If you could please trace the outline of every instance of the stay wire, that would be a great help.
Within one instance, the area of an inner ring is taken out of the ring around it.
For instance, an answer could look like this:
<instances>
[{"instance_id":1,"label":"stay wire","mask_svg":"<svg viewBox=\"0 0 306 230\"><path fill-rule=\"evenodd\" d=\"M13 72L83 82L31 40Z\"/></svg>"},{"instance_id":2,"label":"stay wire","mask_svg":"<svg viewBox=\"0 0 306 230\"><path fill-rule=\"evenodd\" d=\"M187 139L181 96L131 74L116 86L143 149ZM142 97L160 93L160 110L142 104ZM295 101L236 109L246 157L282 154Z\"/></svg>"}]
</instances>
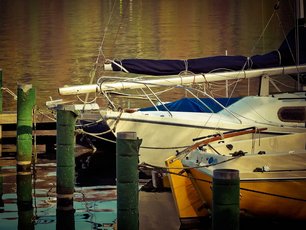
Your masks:
<instances>
[{"instance_id":1,"label":"stay wire","mask_svg":"<svg viewBox=\"0 0 306 230\"><path fill-rule=\"evenodd\" d=\"M95 62L92 69L89 74L90 78L90 83L88 84L92 84L97 70L99 61L101 56L104 57L103 48L103 44L104 46L105 38L108 30L109 24L110 26L111 21L114 11L116 3L116 0L114 0L114 2L112 8L111 13L109 17L108 22L104 30L104 32L100 45L98 54ZM89 97L89 93L86 93L85 99L84 102L84 108L82 109L85 109L85 104L86 106Z\"/></svg>"},{"instance_id":2,"label":"stay wire","mask_svg":"<svg viewBox=\"0 0 306 230\"><path fill-rule=\"evenodd\" d=\"M251 51L252 55L253 54L255 49L258 45L259 41L263 38L263 36L265 33L273 18L276 13L276 12L279 8L280 0L278 0L276 4L274 5L274 9L271 16L270 17L268 21L262 31L259 37L256 41Z\"/></svg>"}]
</instances>

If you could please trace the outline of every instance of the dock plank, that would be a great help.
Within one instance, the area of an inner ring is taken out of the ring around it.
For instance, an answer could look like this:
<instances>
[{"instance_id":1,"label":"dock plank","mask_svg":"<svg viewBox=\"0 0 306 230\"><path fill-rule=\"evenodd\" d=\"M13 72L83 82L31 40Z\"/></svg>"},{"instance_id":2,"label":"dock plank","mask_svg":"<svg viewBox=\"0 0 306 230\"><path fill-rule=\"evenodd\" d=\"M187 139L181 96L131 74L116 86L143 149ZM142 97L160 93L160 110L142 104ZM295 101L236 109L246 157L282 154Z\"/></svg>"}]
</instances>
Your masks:
<instances>
[{"instance_id":1,"label":"dock plank","mask_svg":"<svg viewBox=\"0 0 306 230\"><path fill-rule=\"evenodd\" d=\"M50 152L55 152L54 148L56 141L56 122L53 114L50 112L48 113L36 113L33 117L33 144L40 145ZM1 153L10 152L16 152L17 122L17 112L6 112L0 113L0 156L2 155Z\"/></svg>"},{"instance_id":2,"label":"dock plank","mask_svg":"<svg viewBox=\"0 0 306 230\"><path fill-rule=\"evenodd\" d=\"M5 113L1 113L0 116L0 125L9 124L16 124L17 122L17 114L14 112L3 112Z\"/></svg>"},{"instance_id":3,"label":"dock plank","mask_svg":"<svg viewBox=\"0 0 306 230\"><path fill-rule=\"evenodd\" d=\"M0 125L6 125L13 124L17 124L17 113L13 111L12 112L8 111L6 112L0 113ZM55 120L54 115L50 112L46 113L38 113L33 116L33 122L36 123L51 123L55 122Z\"/></svg>"}]
</instances>

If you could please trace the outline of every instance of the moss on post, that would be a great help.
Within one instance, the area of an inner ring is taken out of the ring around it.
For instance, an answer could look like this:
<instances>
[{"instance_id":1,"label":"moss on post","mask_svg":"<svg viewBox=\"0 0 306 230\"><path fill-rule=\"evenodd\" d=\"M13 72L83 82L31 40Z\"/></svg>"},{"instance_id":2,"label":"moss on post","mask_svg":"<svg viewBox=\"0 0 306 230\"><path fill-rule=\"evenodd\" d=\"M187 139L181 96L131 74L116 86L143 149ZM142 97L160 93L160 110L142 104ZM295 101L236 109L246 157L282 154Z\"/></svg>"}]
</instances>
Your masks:
<instances>
[{"instance_id":1,"label":"moss on post","mask_svg":"<svg viewBox=\"0 0 306 230\"><path fill-rule=\"evenodd\" d=\"M139 211L138 207L139 195L139 184L138 161L138 157L139 147L142 141L138 139L135 132L121 132L117 134L116 153L116 163L117 185L117 223L118 229L139 229Z\"/></svg>"}]
</instances>

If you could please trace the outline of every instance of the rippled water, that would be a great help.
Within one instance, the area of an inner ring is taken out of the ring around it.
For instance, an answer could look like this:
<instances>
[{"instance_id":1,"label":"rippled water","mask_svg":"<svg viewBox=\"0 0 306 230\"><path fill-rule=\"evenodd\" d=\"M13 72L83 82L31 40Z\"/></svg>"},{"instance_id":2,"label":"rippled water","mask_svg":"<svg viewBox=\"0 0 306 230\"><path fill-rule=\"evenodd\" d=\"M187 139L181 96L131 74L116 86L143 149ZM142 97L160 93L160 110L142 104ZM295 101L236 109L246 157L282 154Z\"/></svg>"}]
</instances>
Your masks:
<instances>
[{"instance_id":1,"label":"rippled water","mask_svg":"<svg viewBox=\"0 0 306 230\"><path fill-rule=\"evenodd\" d=\"M277 13L282 23L282 27L275 14L267 28L265 28L273 12L275 0L250 0L246 1L228 0L129 0L77 0L73 1L65 0L0 0L0 67L3 71L3 85L16 93L17 83L33 84L37 92L37 103L39 108L43 108L47 99L60 97L57 92L59 87L71 84L86 84L90 82L89 74L97 60L101 64L108 58L154 58L183 59L225 54L232 55L248 55L264 53L278 48L284 37L282 32L287 33L293 23L293 7L291 1L282 1L286 6L279 9ZM12 96L4 92L4 110L17 110ZM104 73L98 69L98 76ZM102 52L99 56L99 47Z\"/></svg>"},{"instance_id":2,"label":"rippled water","mask_svg":"<svg viewBox=\"0 0 306 230\"><path fill-rule=\"evenodd\" d=\"M22 183L22 186L26 186L27 181L26 178L17 178L16 173L16 167L13 160L6 157L2 159L2 164L6 162L8 166L2 166L0 174L1 179L0 190L1 199L0 202L0 229L10 230L11 229L63 229L64 225L68 229L113 229L116 218L116 186L108 185L84 186L81 187L76 185L74 196L74 210L61 213L57 212L56 189L56 166L55 162L48 160L48 161L40 159L35 168L35 172L32 177L33 197L31 208L26 205L20 205L17 201L26 197L23 189L18 187L17 183Z\"/></svg>"},{"instance_id":3,"label":"rippled water","mask_svg":"<svg viewBox=\"0 0 306 230\"><path fill-rule=\"evenodd\" d=\"M31 0L0 0L0 68L3 72L3 86L15 92L18 83L32 84L36 89L38 107L44 109L46 100L58 98L58 88L65 85L86 84L90 81L89 74L97 61L99 67L106 59L123 58L184 59L226 54L231 55L245 55L262 54L278 48L284 37L293 24L293 1L280 1L287 6L280 8L271 20L270 24L266 28L274 9L275 0L137 0ZM37 166L38 170L33 197L34 208L26 211L17 209L16 167L10 163L1 168L3 194L0 203L0 229L15 229L19 226L28 226L27 229L56 229L55 174L54 160L40 162ZM95 179L89 186L77 186L74 201L75 212L68 221L74 229L110 229L116 217L115 190L111 187L97 184ZM4 111L16 109L16 103L11 95L4 91ZM105 73L103 69L97 68L97 78Z\"/></svg>"}]
</instances>

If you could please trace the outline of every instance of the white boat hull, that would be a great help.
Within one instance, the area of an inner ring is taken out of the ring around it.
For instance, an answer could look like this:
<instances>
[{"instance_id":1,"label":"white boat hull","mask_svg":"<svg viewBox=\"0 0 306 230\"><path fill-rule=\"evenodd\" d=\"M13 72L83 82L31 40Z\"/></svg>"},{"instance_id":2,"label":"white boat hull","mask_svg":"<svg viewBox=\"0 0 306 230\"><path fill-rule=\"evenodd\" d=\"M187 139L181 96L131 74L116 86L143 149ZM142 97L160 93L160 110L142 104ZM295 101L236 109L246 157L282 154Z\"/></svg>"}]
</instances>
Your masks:
<instances>
[{"instance_id":1,"label":"white boat hull","mask_svg":"<svg viewBox=\"0 0 306 230\"><path fill-rule=\"evenodd\" d=\"M174 117L155 116L145 115L145 113L123 113L108 111L104 111L104 116L110 128L115 130L115 136L117 132L126 132L131 131L136 132L138 137L143 140L139 152L140 163L144 162L150 164L158 166L165 166L165 160L169 157L175 154L175 152L183 149L187 146L194 144L193 138L215 134L218 132L222 133L230 130L247 128L255 125L254 123L241 124L235 120L229 121L221 120L211 117L208 122L200 122L200 116L204 117L204 114L196 114L190 115L189 119L182 120L173 116ZM281 127L270 126L265 133L257 134L250 134L237 137L227 138L225 143L230 143L244 139L249 139L249 142L253 142L259 145L261 144L260 148L249 150L254 152L258 151L262 151L263 142L259 140L266 136L281 135L285 133L305 133L305 128ZM287 149L288 151L297 146L303 145L301 141L292 142L289 144L285 140L290 140L284 136L284 141L277 141L272 140L268 141L266 145L274 149ZM266 128L266 126L257 124L257 127L261 127ZM300 136L301 140L305 139L305 136ZM199 115L198 119L194 118Z\"/></svg>"}]
</instances>

